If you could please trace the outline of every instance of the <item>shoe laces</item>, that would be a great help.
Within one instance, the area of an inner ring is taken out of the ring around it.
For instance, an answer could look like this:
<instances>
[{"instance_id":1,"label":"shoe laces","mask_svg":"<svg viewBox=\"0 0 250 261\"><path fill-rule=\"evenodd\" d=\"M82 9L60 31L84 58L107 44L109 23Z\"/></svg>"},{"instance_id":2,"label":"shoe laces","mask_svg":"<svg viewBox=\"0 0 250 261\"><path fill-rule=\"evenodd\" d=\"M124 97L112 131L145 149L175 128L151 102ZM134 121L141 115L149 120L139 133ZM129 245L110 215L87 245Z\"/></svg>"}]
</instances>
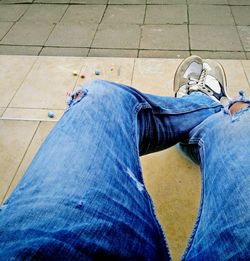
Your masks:
<instances>
[{"instance_id":1,"label":"shoe laces","mask_svg":"<svg viewBox=\"0 0 250 261\"><path fill-rule=\"evenodd\" d=\"M198 81L195 82L197 83L190 86L189 91L203 91L208 88L205 87L205 82L207 74L207 70L205 69L203 69L201 73L200 77ZM210 92L210 90L206 90L209 92Z\"/></svg>"}]
</instances>

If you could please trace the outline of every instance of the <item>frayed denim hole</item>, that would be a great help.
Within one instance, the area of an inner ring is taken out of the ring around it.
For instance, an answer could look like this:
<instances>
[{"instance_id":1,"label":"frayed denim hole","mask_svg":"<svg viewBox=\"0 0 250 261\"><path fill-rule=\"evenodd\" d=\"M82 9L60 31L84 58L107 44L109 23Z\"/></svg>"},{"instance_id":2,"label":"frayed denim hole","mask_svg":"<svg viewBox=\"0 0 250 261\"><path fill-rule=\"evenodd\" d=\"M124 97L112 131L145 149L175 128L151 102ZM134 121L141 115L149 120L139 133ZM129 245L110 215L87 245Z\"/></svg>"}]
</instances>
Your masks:
<instances>
[{"instance_id":1,"label":"frayed denim hole","mask_svg":"<svg viewBox=\"0 0 250 261\"><path fill-rule=\"evenodd\" d=\"M87 95L88 91L88 89L80 89L78 90L71 94L71 95L68 99L67 101L68 107L65 112L67 111L73 106L78 103Z\"/></svg>"}]
</instances>

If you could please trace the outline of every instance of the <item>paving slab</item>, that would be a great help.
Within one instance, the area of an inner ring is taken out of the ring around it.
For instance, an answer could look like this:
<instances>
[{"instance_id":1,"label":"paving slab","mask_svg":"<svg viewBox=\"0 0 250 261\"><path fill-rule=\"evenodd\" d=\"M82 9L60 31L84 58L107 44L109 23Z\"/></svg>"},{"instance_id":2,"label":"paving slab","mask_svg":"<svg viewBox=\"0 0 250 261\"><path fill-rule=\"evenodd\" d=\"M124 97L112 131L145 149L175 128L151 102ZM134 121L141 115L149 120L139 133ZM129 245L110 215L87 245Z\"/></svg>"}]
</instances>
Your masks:
<instances>
[{"instance_id":1,"label":"paving slab","mask_svg":"<svg viewBox=\"0 0 250 261\"><path fill-rule=\"evenodd\" d=\"M0 108L0 116L1 118L3 114L6 109L7 108Z\"/></svg>"},{"instance_id":2,"label":"paving slab","mask_svg":"<svg viewBox=\"0 0 250 261\"><path fill-rule=\"evenodd\" d=\"M79 72L85 63L83 58L77 57L48 57L40 56L37 60L32 69L27 76L8 107L22 108L45 109L62 109L62 110L66 108L66 95L67 91L73 90L77 81L77 77L73 75L73 71Z\"/></svg>"},{"instance_id":3,"label":"paving slab","mask_svg":"<svg viewBox=\"0 0 250 261\"><path fill-rule=\"evenodd\" d=\"M62 19L62 22L65 23L74 23L78 24L78 22L82 22L90 24L91 23L98 23L100 22L103 15L105 9L105 5L70 5Z\"/></svg>"},{"instance_id":4,"label":"paving slab","mask_svg":"<svg viewBox=\"0 0 250 261\"><path fill-rule=\"evenodd\" d=\"M145 24L187 24L188 20L187 15L187 6L185 5L149 5L148 7L147 5L146 13Z\"/></svg>"},{"instance_id":5,"label":"paving slab","mask_svg":"<svg viewBox=\"0 0 250 261\"><path fill-rule=\"evenodd\" d=\"M1 0L0 4L21 4L26 3L24 4L31 3L35 0Z\"/></svg>"},{"instance_id":6,"label":"paving slab","mask_svg":"<svg viewBox=\"0 0 250 261\"><path fill-rule=\"evenodd\" d=\"M242 43L245 51L250 51L250 27L248 26L237 26L237 27L240 37Z\"/></svg>"},{"instance_id":7,"label":"paving slab","mask_svg":"<svg viewBox=\"0 0 250 261\"><path fill-rule=\"evenodd\" d=\"M23 16L20 20L20 21L27 22L45 22L50 23L48 22L55 23L59 22L67 8L67 5L63 5L45 4L35 4L37 5L32 5Z\"/></svg>"},{"instance_id":8,"label":"paving slab","mask_svg":"<svg viewBox=\"0 0 250 261\"><path fill-rule=\"evenodd\" d=\"M153 50L140 50L139 53L139 57L142 58L185 58L191 55L189 51L171 51Z\"/></svg>"},{"instance_id":9,"label":"paving slab","mask_svg":"<svg viewBox=\"0 0 250 261\"><path fill-rule=\"evenodd\" d=\"M0 45L0 55L39 55L40 51L42 48L43 47L31 46L20 46L4 45Z\"/></svg>"},{"instance_id":10,"label":"paving slab","mask_svg":"<svg viewBox=\"0 0 250 261\"><path fill-rule=\"evenodd\" d=\"M218 60L223 66L225 70L227 79L228 92L231 97L235 97L238 96L238 92L241 90L245 91L245 92L250 94L249 82L248 81L241 61L229 60Z\"/></svg>"},{"instance_id":11,"label":"paving slab","mask_svg":"<svg viewBox=\"0 0 250 261\"><path fill-rule=\"evenodd\" d=\"M70 0L55 0L57 1L53 0L35 0L34 3L46 3L50 4L51 2L51 4L55 3L59 4L57 3L66 4L70 3Z\"/></svg>"},{"instance_id":12,"label":"paving slab","mask_svg":"<svg viewBox=\"0 0 250 261\"><path fill-rule=\"evenodd\" d=\"M249 86L250 86L250 61L242 61L243 69L247 78ZM248 92L248 95L250 95L250 89Z\"/></svg>"},{"instance_id":13,"label":"paving slab","mask_svg":"<svg viewBox=\"0 0 250 261\"><path fill-rule=\"evenodd\" d=\"M225 5L229 4L227 2L227 0L187 0L187 3L190 4L208 4L221 5Z\"/></svg>"},{"instance_id":14,"label":"paving slab","mask_svg":"<svg viewBox=\"0 0 250 261\"><path fill-rule=\"evenodd\" d=\"M89 53L88 56L91 57L137 57L138 51L137 49L128 50L124 49L93 49L91 48Z\"/></svg>"},{"instance_id":15,"label":"paving slab","mask_svg":"<svg viewBox=\"0 0 250 261\"><path fill-rule=\"evenodd\" d=\"M183 157L177 149L173 147L173 148L141 157L141 161L144 180L147 188L154 202L157 215L164 231L166 232L168 244L170 248L172 258L174 261L181 260L181 257L187 245L188 240L191 234L196 217L198 213L199 204L201 189L201 179L199 169L199 167Z\"/></svg>"},{"instance_id":16,"label":"paving slab","mask_svg":"<svg viewBox=\"0 0 250 261\"><path fill-rule=\"evenodd\" d=\"M231 5L250 5L250 4L249 0L228 0L228 3Z\"/></svg>"},{"instance_id":17,"label":"paving slab","mask_svg":"<svg viewBox=\"0 0 250 261\"><path fill-rule=\"evenodd\" d=\"M31 69L37 58L38 57L16 56L1 55L0 58L0 107L7 107L11 100Z\"/></svg>"},{"instance_id":18,"label":"paving slab","mask_svg":"<svg viewBox=\"0 0 250 261\"><path fill-rule=\"evenodd\" d=\"M84 57L88 55L89 49L87 48L71 48L53 47L44 47L41 52L40 55L43 56L77 56Z\"/></svg>"},{"instance_id":19,"label":"paving slab","mask_svg":"<svg viewBox=\"0 0 250 261\"><path fill-rule=\"evenodd\" d=\"M203 58L216 59L234 59L232 60L246 59L246 55L245 52L231 52L213 51L197 51L193 50L192 49L191 54L197 55Z\"/></svg>"},{"instance_id":20,"label":"paving slab","mask_svg":"<svg viewBox=\"0 0 250 261\"><path fill-rule=\"evenodd\" d=\"M146 5L109 5L107 8L102 21L103 23L118 24L124 23L131 24L143 24L143 23L145 12Z\"/></svg>"},{"instance_id":21,"label":"paving slab","mask_svg":"<svg viewBox=\"0 0 250 261\"><path fill-rule=\"evenodd\" d=\"M246 52L247 59L250 59L250 52Z\"/></svg>"},{"instance_id":22,"label":"paving slab","mask_svg":"<svg viewBox=\"0 0 250 261\"><path fill-rule=\"evenodd\" d=\"M250 25L250 6L231 6L233 16L234 16L235 21L237 25Z\"/></svg>"},{"instance_id":23,"label":"paving slab","mask_svg":"<svg viewBox=\"0 0 250 261\"><path fill-rule=\"evenodd\" d=\"M19 120L38 121L44 121L55 122L59 120L62 116L64 112L64 110L53 110L51 111L47 109L37 109L17 108L7 108L4 112L2 116L2 119L13 120ZM48 117L48 113L51 112L55 113L53 118Z\"/></svg>"},{"instance_id":24,"label":"paving slab","mask_svg":"<svg viewBox=\"0 0 250 261\"><path fill-rule=\"evenodd\" d=\"M73 4L107 4L108 2L108 0L71 0L70 3Z\"/></svg>"},{"instance_id":25,"label":"paving slab","mask_svg":"<svg viewBox=\"0 0 250 261\"><path fill-rule=\"evenodd\" d=\"M45 44L45 46L69 47L90 47L96 30L98 25L99 24L87 24L83 22L80 22L76 23L58 23L49 37Z\"/></svg>"},{"instance_id":26,"label":"paving slab","mask_svg":"<svg viewBox=\"0 0 250 261\"><path fill-rule=\"evenodd\" d=\"M233 17L231 13L231 10L229 6L208 5L189 5L189 18L190 24L202 24L229 25L234 25L234 21Z\"/></svg>"},{"instance_id":27,"label":"paving slab","mask_svg":"<svg viewBox=\"0 0 250 261\"><path fill-rule=\"evenodd\" d=\"M25 12L30 6L31 5L0 5L0 21L6 21L13 22L18 20Z\"/></svg>"},{"instance_id":28,"label":"paving slab","mask_svg":"<svg viewBox=\"0 0 250 261\"><path fill-rule=\"evenodd\" d=\"M111 81L124 84L127 85L131 85L134 66L134 59L132 58L94 58L88 57L90 58L84 58L84 60L86 64L82 69L80 73L81 76L82 74L86 77L83 79L79 77L77 82L76 84L76 88L78 88L78 86L86 83L90 80L100 79L105 80ZM95 71L97 69L100 71L100 75L95 75Z\"/></svg>"},{"instance_id":29,"label":"paving slab","mask_svg":"<svg viewBox=\"0 0 250 261\"><path fill-rule=\"evenodd\" d=\"M175 71L181 60L175 59L159 59L141 58L135 60L135 64L133 76L132 86L138 89L143 92L153 94L159 95L166 96L166 95L173 96L173 83L174 75Z\"/></svg>"},{"instance_id":30,"label":"paving slab","mask_svg":"<svg viewBox=\"0 0 250 261\"><path fill-rule=\"evenodd\" d=\"M5 197L4 201L12 192L23 176L25 172L39 148L49 133L52 128L54 127L55 123L51 122L44 122L40 123L33 137L29 146L26 151L22 161L16 172L5 196ZM30 122L27 123L27 121L24 123L27 124L27 128L30 124ZM14 123L17 122L21 122L19 121L10 121ZM19 134L17 132L17 137L15 138L19 138Z\"/></svg>"},{"instance_id":31,"label":"paving slab","mask_svg":"<svg viewBox=\"0 0 250 261\"><path fill-rule=\"evenodd\" d=\"M44 45L54 26L53 24L32 22L33 23L27 22L17 22L2 40L0 44L19 45Z\"/></svg>"},{"instance_id":32,"label":"paving slab","mask_svg":"<svg viewBox=\"0 0 250 261\"><path fill-rule=\"evenodd\" d=\"M185 4L187 3L186 0L147 0L147 4Z\"/></svg>"},{"instance_id":33,"label":"paving slab","mask_svg":"<svg viewBox=\"0 0 250 261\"><path fill-rule=\"evenodd\" d=\"M1 181L0 186L0 204L2 202L11 182L14 177L19 165L21 162L26 150L27 149L32 138L38 125L38 122L11 121L0 120L0 141L1 139L0 148L0 166L1 164L0 173L0 177Z\"/></svg>"},{"instance_id":34,"label":"paving slab","mask_svg":"<svg viewBox=\"0 0 250 261\"><path fill-rule=\"evenodd\" d=\"M109 0L109 4L133 4L131 5L136 4L146 4L146 0Z\"/></svg>"},{"instance_id":35,"label":"paving slab","mask_svg":"<svg viewBox=\"0 0 250 261\"><path fill-rule=\"evenodd\" d=\"M12 26L14 24L11 22L0 22L0 40L5 36Z\"/></svg>"},{"instance_id":36,"label":"paving slab","mask_svg":"<svg viewBox=\"0 0 250 261\"><path fill-rule=\"evenodd\" d=\"M129 26L125 24L118 25L114 24L101 24L99 27L94 39L93 43L91 47L94 48L111 48L132 49L136 49L139 47L140 35L140 29L139 25L131 24Z\"/></svg>"},{"instance_id":37,"label":"paving slab","mask_svg":"<svg viewBox=\"0 0 250 261\"><path fill-rule=\"evenodd\" d=\"M190 25L190 34L191 50L200 50L223 51L244 51L240 41L237 30L236 30L235 26L217 25Z\"/></svg>"},{"instance_id":38,"label":"paving slab","mask_svg":"<svg viewBox=\"0 0 250 261\"><path fill-rule=\"evenodd\" d=\"M188 50L189 48L188 39L188 35L187 26L185 25L145 25L143 26L142 27L142 34L140 48L143 49L160 49L165 50L163 49L170 50Z\"/></svg>"}]
</instances>

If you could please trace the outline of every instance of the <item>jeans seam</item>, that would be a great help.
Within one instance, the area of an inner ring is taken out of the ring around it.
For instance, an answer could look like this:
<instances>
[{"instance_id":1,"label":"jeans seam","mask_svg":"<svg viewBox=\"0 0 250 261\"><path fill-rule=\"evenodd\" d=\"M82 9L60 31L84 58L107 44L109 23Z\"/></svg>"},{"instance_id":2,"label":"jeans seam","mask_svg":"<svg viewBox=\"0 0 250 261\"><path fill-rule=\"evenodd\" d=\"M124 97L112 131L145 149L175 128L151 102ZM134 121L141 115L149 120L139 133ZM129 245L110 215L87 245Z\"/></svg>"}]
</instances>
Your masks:
<instances>
[{"instance_id":1,"label":"jeans seam","mask_svg":"<svg viewBox=\"0 0 250 261\"><path fill-rule=\"evenodd\" d=\"M201 157L201 162L200 169L202 169L203 167L203 173L201 173L202 184L201 189L201 195L198 213L192 230L191 234L189 238L188 243L185 250L183 255L181 259L182 261L185 260L191 249L193 245L196 234L199 226L203 210L204 197L205 193L205 172L203 165L203 160L205 156L204 143L202 139L196 140L197 139L193 139L189 142L192 144L194 144L198 142L199 149Z\"/></svg>"},{"instance_id":2,"label":"jeans seam","mask_svg":"<svg viewBox=\"0 0 250 261\"><path fill-rule=\"evenodd\" d=\"M133 131L135 138L136 143L135 145L137 156L137 167L136 169L139 174L140 178L140 182L144 185L145 185L144 181L143 176L139 153L139 147L138 149L139 142L137 133L138 127L137 129L138 120L137 122L138 114L141 109L147 109L152 107L149 104L145 103L140 103L140 104L136 106L134 113L135 116L133 120ZM168 245L167 240L162 227L156 215L155 208L152 200L146 188L145 189L145 193L147 201L150 207L150 211L157 228L160 235L161 241L162 246L164 246L164 250L166 251L167 257L171 260L170 250Z\"/></svg>"}]
</instances>

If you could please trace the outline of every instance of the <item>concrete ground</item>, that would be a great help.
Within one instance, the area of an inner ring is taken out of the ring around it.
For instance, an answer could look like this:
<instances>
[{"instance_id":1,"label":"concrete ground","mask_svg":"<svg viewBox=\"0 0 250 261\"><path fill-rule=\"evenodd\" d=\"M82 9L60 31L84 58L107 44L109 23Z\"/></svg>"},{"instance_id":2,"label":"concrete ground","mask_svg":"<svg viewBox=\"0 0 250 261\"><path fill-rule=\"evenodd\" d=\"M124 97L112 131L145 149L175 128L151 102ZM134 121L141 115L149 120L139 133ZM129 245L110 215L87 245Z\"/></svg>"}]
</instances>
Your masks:
<instances>
[{"instance_id":1,"label":"concrete ground","mask_svg":"<svg viewBox=\"0 0 250 261\"><path fill-rule=\"evenodd\" d=\"M210 58L237 59L250 59L250 0L244 0L0 0L0 54L51 55L68 56L151 57L180 58L195 54Z\"/></svg>"},{"instance_id":2,"label":"concrete ground","mask_svg":"<svg viewBox=\"0 0 250 261\"><path fill-rule=\"evenodd\" d=\"M66 93L75 89L79 84L83 84L91 79L104 79L131 85L144 92L160 95L172 95L172 84L175 71L180 61L179 59L121 58L48 57L40 56L14 56L0 55L0 181L0 204L8 197L18 183L43 141L63 113L66 106ZM141 157L144 178L146 185L155 203L157 214L167 237L173 260L179 260L186 246L195 221L199 206L201 186L199 167L190 162L179 153L175 148ZM229 95L235 96L238 90L250 91L250 61L244 60L221 60L227 74ZM52 111L56 114L54 119L48 118L47 111ZM99 77L95 75L95 69L99 69L101 73ZM80 78L81 73L85 75L84 79ZM73 76L74 70L79 75Z\"/></svg>"}]
</instances>

